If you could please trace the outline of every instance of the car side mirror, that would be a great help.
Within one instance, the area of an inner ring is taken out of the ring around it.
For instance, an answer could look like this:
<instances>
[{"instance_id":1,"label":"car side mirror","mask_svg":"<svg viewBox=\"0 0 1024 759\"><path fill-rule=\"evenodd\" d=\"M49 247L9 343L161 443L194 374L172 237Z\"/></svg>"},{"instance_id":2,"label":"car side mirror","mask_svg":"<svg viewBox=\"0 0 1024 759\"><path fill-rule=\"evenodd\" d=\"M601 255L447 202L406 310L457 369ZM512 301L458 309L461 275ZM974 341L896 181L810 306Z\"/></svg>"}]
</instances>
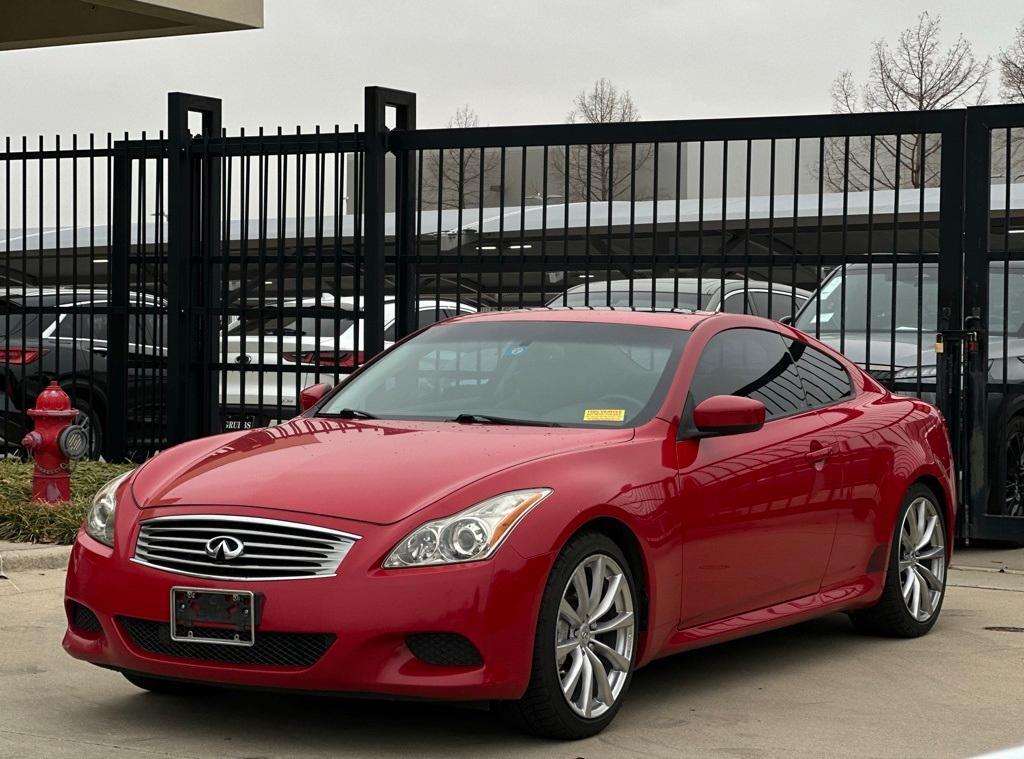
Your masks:
<instances>
[{"instance_id":1,"label":"car side mirror","mask_svg":"<svg viewBox=\"0 0 1024 759\"><path fill-rule=\"evenodd\" d=\"M315 405L332 389L329 384L321 383L303 389L300 393L299 403L300 411L305 412Z\"/></svg>"},{"instance_id":2,"label":"car side mirror","mask_svg":"<svg viewBox=\"0 0 1024 759\"><path fill-rule=\"evenodd\" d=\"M786 315L781 317L778 321L783 324L790 325L795 321L791 315Z\"/></svg>"},{"instance_id":3,"label":"car side mirror","mask_svg":"<svg viewBox=\"0 0 1024 759\"><path fill-rule=\"evenodd\" d=\"M717 395L705 399L693 409L693 424L700 436L716 436L736 434L757 431L763 427L766 416L765 406L759 401L745 397L725 395Z\"/></svg>"}]
</instances>

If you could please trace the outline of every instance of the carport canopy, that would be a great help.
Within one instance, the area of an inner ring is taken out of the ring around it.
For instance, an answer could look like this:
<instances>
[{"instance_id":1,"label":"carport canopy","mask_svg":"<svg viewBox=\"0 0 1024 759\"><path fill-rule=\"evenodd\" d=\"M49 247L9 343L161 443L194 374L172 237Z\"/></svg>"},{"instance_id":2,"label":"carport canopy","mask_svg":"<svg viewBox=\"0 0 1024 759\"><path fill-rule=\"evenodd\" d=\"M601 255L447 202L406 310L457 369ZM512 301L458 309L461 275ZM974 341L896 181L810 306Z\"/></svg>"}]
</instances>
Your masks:
<instances>
[{"instance_id":1,"label":"carport canopy","mask_svg":"<svg viewBox=\"0 0 1024 759\"><path fill-rule=\"evenodd\" d=\"M68 0L0 0L0 50L5 50L199 33L259 28L263 27L263 0Z\"/></svg>"}]
</instances>

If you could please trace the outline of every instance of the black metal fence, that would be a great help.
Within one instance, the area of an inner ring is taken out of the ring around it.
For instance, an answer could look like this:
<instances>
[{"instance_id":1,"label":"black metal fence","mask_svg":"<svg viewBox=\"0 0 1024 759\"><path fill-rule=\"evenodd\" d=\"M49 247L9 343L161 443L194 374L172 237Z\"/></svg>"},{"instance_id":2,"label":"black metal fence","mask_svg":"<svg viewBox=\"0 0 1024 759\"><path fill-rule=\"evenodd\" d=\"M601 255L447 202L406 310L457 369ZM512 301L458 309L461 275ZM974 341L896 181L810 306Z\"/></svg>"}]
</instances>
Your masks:
<instances>
[{"instance_id":1,"label":"black metal fence","mask_svg":"<svg viewBox=\"0 0 1024 759\"><path fill-rule=\"evenodd\" d=\"M740 311L789 320L846 353L893 389L936 400L947 416L963 467L967 530L982 537L1021 537L1024 478L1024 347L1024 113L1021 107L991 107L942 112L429 130L416 129L413 94L368 87L364 130L285 134L280 129L228 136L220 127L220 101L179 94L170 95L168 132L152 137L4 145L1 276L4 439L20 440L23 414L46 379L58 378L91 420L97 449L109 457L142 457L173 442L224 429L267 424L295 415L300 388L318 381L336 382L391 342L427 323L468 311L551 305L600 305ZM202 128L190 133L189 114L202 116Z\"/></svg>"}]
</instances>

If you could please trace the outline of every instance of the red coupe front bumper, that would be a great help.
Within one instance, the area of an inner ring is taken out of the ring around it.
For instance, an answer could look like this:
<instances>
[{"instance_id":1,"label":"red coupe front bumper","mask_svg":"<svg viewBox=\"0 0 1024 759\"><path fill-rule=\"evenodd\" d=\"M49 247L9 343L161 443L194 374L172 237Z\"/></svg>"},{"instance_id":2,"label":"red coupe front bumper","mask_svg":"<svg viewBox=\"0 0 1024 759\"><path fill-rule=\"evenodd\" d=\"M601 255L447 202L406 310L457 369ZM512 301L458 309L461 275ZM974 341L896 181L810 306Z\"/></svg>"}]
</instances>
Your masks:
<instances>
[{"instance_id":1,"label":"red coupe front bumper","mask_svg":"<svg viewBox=\"0 0 1024 759\"><path fill-rule=\"evenodd\" d=\"M529 681L536 622L541 595L553 557L545 555L524 560L509 543L489 561L454 566L382 571L381 558L401 536L394 529L334 524L364 535L343 560L335 577L255 582L201 579L156 569L130 561L136 536L133 528L128 547L110 549L80 532L71 556L65 591L69 625L62 645L72 656L102 666L156 676L241 686L347 693L368 693L456 700L508 699L521 696ZM253 591L264 594L263 614L256 632L257 643L269 634L331 635L334 640L316 662L290 665L209 661L191 656L191 643L179 643L174 656L155 652L131 632L131 620L149 621L148 627L164 636L169 627L170 593L173 586ZM426 633L453 633L468 640L478 650L482 663L471 666L430 664L412 654L406 636ZM76 623L74 604L83 605L96 616L102 631L92 631Z\"/></svg>"}]
</instances>

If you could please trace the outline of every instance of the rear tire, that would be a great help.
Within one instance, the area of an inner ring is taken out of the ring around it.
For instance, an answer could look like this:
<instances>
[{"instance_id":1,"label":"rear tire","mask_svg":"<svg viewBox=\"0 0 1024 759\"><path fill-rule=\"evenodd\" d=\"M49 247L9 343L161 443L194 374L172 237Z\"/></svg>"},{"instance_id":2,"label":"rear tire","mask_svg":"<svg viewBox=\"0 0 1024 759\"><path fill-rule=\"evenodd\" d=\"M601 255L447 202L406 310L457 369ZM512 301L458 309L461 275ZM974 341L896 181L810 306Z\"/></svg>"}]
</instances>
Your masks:
<instances>
[{"instance_id":1,"label":"rear tire","mask_svg":"<svg viewBox=\"0 0 1024 759\"><path fill-rule=\"evenodd\" d=\"M499 702L495 708L510 722L523 731L543 737L572 740L593 736L607 727L615 717L627 693L636 657L636 610L639 606L635 583L627 560L620 548L607 535L586 533L572 539L564 548L555 562L544 591L538 619L530 684L521 700L513 702Z\"/></svg>"},{"instance_id":2,"label":"rear tire","mask_svg":"<svg viewBox=\"0 0 1024 759\"><path fill-rule=\"evenodd\" d=\"M992 445L989 457L989 471L992 485L990 499L989 514L1019 517L1024 517L1024 415L1017 414L1007 421L998 446Z\"/></svg>"},{"instance_id":3,"label":"rear tire","mask_svg":"<svg viewBox=\"0 0 1024 759\"><path fill-rule=\"evenodd\" d=\"M917 482L908 490L895 521L889 561L882 595L875 606L849 614L853 622L860 632L891 637L912 638L924 635L933 627L940 613L945 594L948 535L944 512L938 499L931 489Z\"/></svg>"},{"instance_id":4,"label":"rear tire","mask_svg":"<svg viewBox=\"0 0 1024 759\"><path fill-rule=\"evenodd\" d=\"M202 695L209 692L212 688L206 684L164 679L134 673L122 672L124 678L137 687L156 694L180 697L190 697Z\"/></svg>"}]
</instances>

